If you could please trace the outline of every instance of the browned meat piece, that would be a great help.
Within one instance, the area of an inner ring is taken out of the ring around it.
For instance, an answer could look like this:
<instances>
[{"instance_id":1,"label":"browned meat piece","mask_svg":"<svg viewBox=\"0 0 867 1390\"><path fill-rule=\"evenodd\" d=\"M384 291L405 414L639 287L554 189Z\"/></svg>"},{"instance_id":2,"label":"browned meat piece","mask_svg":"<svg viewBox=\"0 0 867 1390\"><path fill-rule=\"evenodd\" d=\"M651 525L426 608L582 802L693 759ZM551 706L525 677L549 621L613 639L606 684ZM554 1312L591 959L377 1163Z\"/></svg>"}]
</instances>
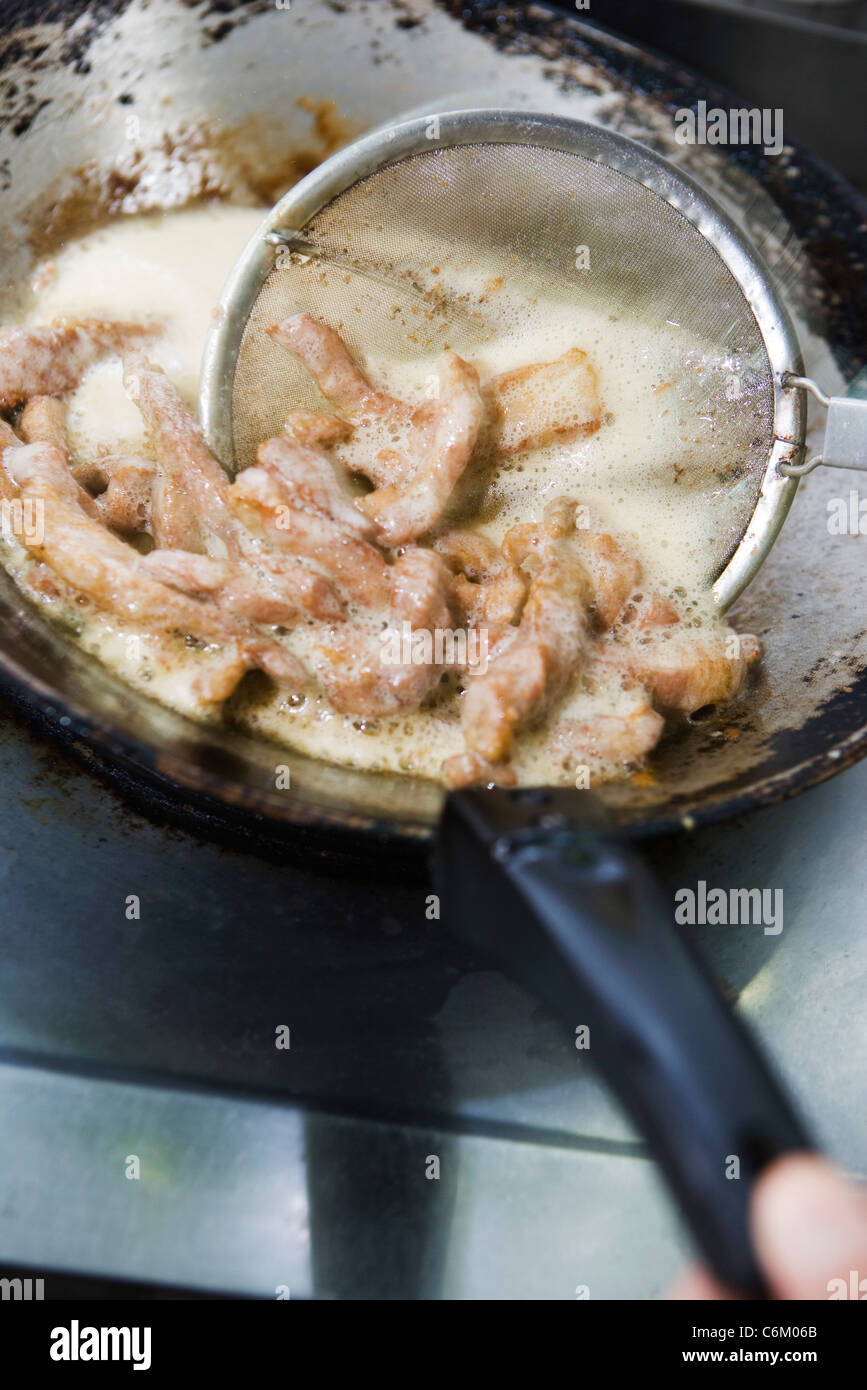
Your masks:
<instances>
[{"instance_id":1,"label":"browned meat piece","mask_svg":"<svg viewBox=\"0 0 867 1390\"><path fill-rule=\"evenodd\" d=\"M579 531L581 553L590 574L594 597L593 604L601 625L606 628L611 627L618 619L641 578L641 566L611 535L601 532L589 531Z\"/></svg>"},{"instance_id":2,"label":"browned meat piece","mask_svg":"<svg viewBox=\"0 0 867 1390\"><path fill-rule=\"evenodd\" d=\"M407 408L387 394L374 387L353 359L342 339L335 330L305 314L297 314L267 329L273 338L297 357L314 377L323 395L335 405L339 411L351 419L363 414L407 414Z\"/></svg>"},{"instance_id":3,"label":"browned meat piece","mask_svg":"<svg viewBox=\"0 0 867 1390\"><path fill-rule=\"evenodd\" d=\"M156 464L151 460L134 456L105 456L94 467L107 482L105 488L95 499L97 510L106 524L124 536L152 531L151 511L153 490L157 472ZM75 475L81 480L80 474L73 468Z\"/></svg>"},{"instance_id":4,"label":"browned meat piece","mask_svg":"<svg viewBox=\"0 0 867 1390\"><path fill-rule=\"evenodd\" d=\"M704 706L728 702L741 690L749 664L759 655L760 643L752 634L737 635L731 628L723 628L719 633L704 633L699 629L670 625L656 631L652 637L627 644L614 643L606 656L627 678L639 682L662 709L690 713Z\"/></svg>"},{"instance_id":5,"label":"browned meat piece","mask_svg":"<svg viewBox=\"0 0 867 1390\"><path fill-rule=\"evenodd\" d=\"M521 571L509 562L492 542L478 532L453 530L444 533L435 540L434 546L458 571L454 583L454 591L466 621L470 626L487 631L492 643L510 626L516 622L525 598L529 581Z\"/></svg>"},{"instance_id":6,"label":"browned meat piece","mask_svg":"<svg viewBox=\"0 0 867 1390\"><path fill-rule=\"evenodd\" d=\"M51 444L68 454L67 420L67 404L61 398L49 396L35 396L29 400L21 415L19 426L23 439L28 443L44 443ZM98 463L90 461L74 462L70 460L70 468L77 481L89 491L95 492L106 487L106 475Z\"/></svg>"},{"instance_id":7,"label":"browned meat piece","mask_svg":"<svg viewBox=\"0 0 867 1390\"><path fill-rule=\"evenodd\" d=\"M68 448L66 421L67 417L66 403L57 397L47 396L35 396L28 401L21 414L19 422L19 429L23 440L27 443L48 443L66 452Z\"/></svg>"},{"instance_id":8,"label":"browned meat piece","mask_svg":"<svg viewBox=\"0 0 867 1390\"><path fill-rule=\"evenodd\" d=\"M71 475L62 452L52 445L36 444L7 449L3 455L3 470L17 483L23 495L44 502L44 535L25 540L30 550L56 573L63 582L121 619L165 632L175 631L217 642L238 641L248 668L258 667L297 689L307 681L303 667L275 641L223 614L213 601L189 599L149 576L140 556L93 517L94 502Z\"/></svg>"},{"instance_id":9,"label":"browned meat piece","mask_svg":"<svg viewBox=\"0 0 867 1390\"><path fill-rule=\"evenodd\" d=\"M517 774L509 763L494 766L488 763L476 753L465 752L451 757L443 763L443 775L449 787L456 788L478 785L509 787L517 785Z\"/></svg>"},{"instance_id":10,"label":"browned meat piece","mask_svg":"<svg viewBox=\"0 0 867 1390\"><path fill-rule=\"evenodd\" d=\"M370 524L360 515L351 498L344 489L337 474L334 463L322 452L284 436L265 441L257 451L257 463L273 474L284 484L293 504L305 509L317 512L338 522L343 526L361 535L370 534Z\"/></svg>"},{"instance_id":11,"label":"browned meat piece","mask_svg":"<svg viewBox=\"0 0 867 1390\"><path fill-rule=\"evenodd\" d=\"M561 500L549 507L543 526L514 528L504 540L503 553L515 563L525 563L532 555L538 563L515 638L503 653L495 656L486 674L472 678L463 700L462 723L468 748L494 766L508 759L515 730L540 718L564 692L588 649L588 606L593 594L589 577L579 558L567 521L570 507L574 515L574 504Z\"/></svg>"},{"instance_id":12,"label":"browned meat piece","mask_svg":"<svg viewBox=\"0 0 867 1390\"><path fill-rule=\"evenodd\" d=\"M477 440L483 417L482 400L476 370L450 350L444 354L441 370L443 389L439 400L425 409L424 442L413 475L401 485L391 484L377 489L357 501L358 508L373 521L379 540L390 546L401 545L430 531L443 513L457 483L466 469Z\"/></svg>"},{"instance_id":13,"label":"browned meat piece","mask_svg":"<svg viewBox=\"0 0 867 1390\"><path fill-rule=\"evenodd\" d=\"M674 625L681 620L679 611L668 599L657 593L652 593L627 604L621 615L620 622L642 630Z\"/></svg>"},{"instance_id":14,"label":"browned meat piece","mask_svg":"<svg viewBox=\"0 0 867 1390\"><path fill-rule=\"evenodd\" d=\"M244 535L228 505L229 479L209 450L194 418L165 374L139 354L129 354L124 360L124 385L142 414L152 450L159 466L152 499L152 523L154 536L160 546L196 551L222 547L232 555L244 549Z\"/></svg>"},{"instance_id":15,"label":"browned meat piece","mask_svg":"<svg viewBox=\"0 0 867 1390\"><path fill-rule=\"evenodd\" d=\"M352 624L338 630L331 644L319 647L314 660L315 671L332 705L341 712L374 718L416 709L439 681L444 665L436 660L435 634L451 631L452 618L449 600L449 573L441 557L431 550L411 548L402 553L391 568L392 598L388 626L393 633L411 632L411 661L390 661L384 633L373 633L369 625Z\"/></svg>"},{"instance_id":16,"label":"browned meat piece","mask_svg":"<svg viewBox=\"0 0 867 1390\"><path fill-rule=\"evenodd\" d=\"M596 714L590 719L569 717L559 720L552 732L550 743L551 751L559 758L566 758L577 766L598 762L626 765L642 760L656 745L664 729L664 720L653 708L644 692L624 692L623 708L607 714Z\"/></svg>"},{"instance_id":17,"label":"browned meat piece","mask_svg":"<svg viewBox=\"0 0 867 1390\"><path fill-rule=\"evenodd\" d=\"M259 623L291 626L308 616L327 621L338 621L342 614L342 609L330 584L321 575L305 569L299 562L273 558L268 569L254 569L252 565L183 551L155 550L143 558L142 565L151 576L179 591L194 596L205 594L215 599L224 611Z\"/></svg>"},{"instance_id":18,"label":"browned meat piece","mask_svg":"<svg viewBox=\"0 0 867 1390\"><path fill-rule=\"evenodd\" d=\"M0 453L8 447L20 447L21 441L12 427L0 417ZM4 469L0 466L0 500L10 501L18 495L18 489L15 483L6 473Z\"/></svg>"},{"instance_id":19,"label":"browned meat piece","mask_svg":"<svg viewBox=\"0 0 867 1390\"><path fill-rule=\"evenodd\" d=\"M0 333L0 409L8 409L38 395L50 396L74 389L87 369L107 354L120 352L153 336L157 330L155 326L96 320L69 322L63 320L49 327L17 328Z\"/></svg>"},{"instance_id":20,"label":"browned meat piece","mask_svg":"<svg viewBox=\"0 0 867 1390\"><path fill-rule=\"evenodd\" d=\"M302 444L312 448L327 448L346 439L351 433L351 427L347 421L336 415L324 414L301 409L291 411L284 424L285 432Z\"/></svg>"},{"instance_id":21,"label":"browned meat piece","mask_svg":"<svg viewBox=\"0 0 867 1390\"><path fill-rule=\"evenodd\" d=\"M0 449L19 446L22 442L10 424L0 417Z\"/></svg>"},{"instance_id":22,"label":"browned meat piece","mask_svg":"<svg viewBox=\"0 0 867 1390\"><path fill-rule=\"evenodd\" d=\"M287 554L305 558L317 564L349 602L374 607L386 606L389 595L389 570L384 558L376 548L330 517L307 511L293 505L289 492L280 479L264 468L252 467L240 472L230 489L230 500L237 513L247 524L258 528L269 544Z\"/></svg>"},{"instance_id":23,"label":"browned meat piece","mask_svg":"<svg viewBox=\"0 0 867 1390\"><path fill-rule=\"evenodd\" d=\"M484 386L483 392L488 421L488 439L498 453L508 455L527 449L543 448L553 443L565 443L597 431L603 421L596 373L586 354L574 347L552 362L533 364L495 377Z\"/></svg>"}]
</instances>

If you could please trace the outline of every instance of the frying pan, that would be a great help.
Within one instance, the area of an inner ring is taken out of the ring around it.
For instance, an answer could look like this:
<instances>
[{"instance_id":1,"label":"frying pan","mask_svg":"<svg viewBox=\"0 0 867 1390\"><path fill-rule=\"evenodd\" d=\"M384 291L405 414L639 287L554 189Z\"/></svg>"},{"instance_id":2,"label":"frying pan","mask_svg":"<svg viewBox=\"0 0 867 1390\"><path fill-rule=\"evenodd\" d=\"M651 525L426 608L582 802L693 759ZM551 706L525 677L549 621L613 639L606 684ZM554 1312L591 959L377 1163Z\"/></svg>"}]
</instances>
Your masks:
<instances>
[{"instance_id":1,"label":"frying pan","mask_svg":"<svg viewBox=\"0 0 867 1390\"><path fill-rule=\"evenodd\" d=\"M650 1140L706 1257L733 1287L756 1294L762 1287L746 1231L750 1182L772 1155L809 1144L800 1124L689 949L627 839L730 815L807 787L861 755L867 743L863 570L855 536L828 540L826 501L840 490L839 479L810 478L763 573L738 607L736 622L763 637L767 654L758 685L737 706L672 732L654 756L649 784L624 783L598 793L463 793L448 802L432 784L331 768L292 755L292 793L274 788L275 750L235 732L200 728L133 693L41 622L3 575L0 579L3 684L53 728L96 748L110 766L190 805L213 824L240 825L266 842L311 843L381 860L386 872L426 851L442 815L436 858L445 922L490 951L574 1027L589 1026L591 1053ZM131 4L8 7L0 141L7 284L21 276L31 254L76 228L83 205L127 212L220 191L264 202L329 151L331 141L428 100L441 109L462 82L493 104L528 106L605 121L672 156L691 159L690 172L747 225L758 249L778 270L779 287L805 343L806 370L838 389L863 368L864 214L852 192L796 150L776 164L743 150L736 165L717 150L676 148L670 111L699 97L731 105L650 56L533 5L516 35L494 20L493 7L462 5L463 24L435 3L369 5L363 14L299 0L290 13L261 2L238 6L231 16L156 0L146 8ZM315 132L295 97L339 99L341 122L321 110ZM726 1178L733 1157L740 1162L740 1179Z\"/></svg>"}]
</instances>

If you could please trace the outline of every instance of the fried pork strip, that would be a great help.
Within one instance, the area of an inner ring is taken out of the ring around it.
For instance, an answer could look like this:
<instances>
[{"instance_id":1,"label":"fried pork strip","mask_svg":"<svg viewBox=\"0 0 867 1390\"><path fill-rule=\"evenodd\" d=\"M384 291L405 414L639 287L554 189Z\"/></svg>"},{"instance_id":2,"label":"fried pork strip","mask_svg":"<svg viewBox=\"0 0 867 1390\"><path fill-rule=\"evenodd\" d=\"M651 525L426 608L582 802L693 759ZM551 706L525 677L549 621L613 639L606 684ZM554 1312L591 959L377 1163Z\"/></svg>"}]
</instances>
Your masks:
<instances>
[{"instance_id":1,"label":"fried pork strip","mask_svg":"<svg viewBox=\"0 0 867 1390\"><path fill-rule=\"evenodd\" d=\"M237 516L260 531L270 545L284 554L301 557L316 564L348 602L359 605L378 607L387 605L390 590L388 567L384 557L375 547L333 516L297 505L284 475L262 466L254 466L240 472L229 490L230 502ZM270 455L266 445L260 451L267 461Z\"/></svg>"},{"instance_id":2,"label":"fried pork strip","mask_svg":"<svg viewBox=\"0 0 867 1390\"><path fill-rule=\"evenodd\" d=\"M510 626L516 623L527 592L529 581L522 571L507 560L497 546L481 533L457 529L444 532L434 540L434 548L445 557L456 572L453 583L455 595L467 626L487 630L489 642L495 643Z\"/></svg>"},{"instance_id":3,"label":"fried pork strip","mask_svg":"<svg viewBox=\"0 0 867 1390\"><path fill-rule=\"evenodd\" d=\"M569 515L575 505L562 498L547 509L544 524L514 528L505 538L503 549L507 559L520 567L533 555L538 564L514 639L501 653L495 655L486 673L472 678L463 701L462 722L467 748L493 766L508 759L516 729L540 719L566 689L588 650L589 638L588 606L593 596L589 576L577 553ZM448 779L456 771L448 761L444 770Z\"/></svg>"},{"instance_id":4,"label":"fried pork strip","mask_svg":"<svg viewBox=\"0 0 867 1390\"><path fill-rule=\"evenodd\" d=\"M390 484L379 488L357 501L356 505L373 522L378 539L390 546L401 545L430 531L444 512L455 487L467 467L478 437L483 417L482 400L476 370L450 350L444 354L441 369L442 393L435 406L429 406L425 414L423 451L410 478L401 485Z\"/></svg>"},{"instance_id":5,"label":"fried pork strip","mask_svg":"<svg viewBox=\"0 0 867 1390\"><path fill-rule=\"evenodd\" d=\"M623 692L621 707L612 713L595 714L589 719L566 717L557 721L551 733L549 747L556 757L565 758L577 766L597 762L626 766L641 760L656 746L664 728L664 719L653 707L645 691L639 688Z\"/></svg>"},{"instance_id":6,"label":"fried pork strip","mask_svg":"<svg viewBox=\"0 0 867 1390\"><path fill-rule=\"evenodd\" d=\"M453 622L450 601L450 574L441 557L431 549L407 548L396 560L389 573L391 588L387 631L373 634L369 624L351 623L337 629L330 643L319 646L314 658L314 669L331 704L340 712L374 718L416 709L440 680L444 666L422 651L422 660L414 659L415 648L425 635L432 641L437 631L450 631ZM405 630L412 634L409 660L391 661L384 638L396 632L399 639Z\"/></svg>"},{"instance_id":7,"label":"fried pork strip","mask_svg":"<svg viewBox=\"0 0 867 1390\"><path fill-rule=\"evenodd\" d=\"M36 396L50 396L74 389L89 367L106 355L123 351L152 337L157 330L155 326L98 320L62 321L48 327L16 328L0 333L0 409L10 409Z\"/></svg>"},{"instance_id":8,"label":"fried pork strip","mask_svg":"<svg viewBox=\"0 0 867 1390\"><path fill-rule=\"evenodd\" d=\"M295 436L284 435L269 439L259 446L257 453L257 463L281 481L296 506L329 517L343 527L365 537L371 533L371 525L358 511L340 479L334 463L321 449L303 442Z\"/></svg>"},{"instance_id":9,"label":"fried pork strip","mask_svg":"<svg viewBox=\"0 0 867 1390\"><path fill-rule=\"evenodd\" d=\"M344 415L352 420L367 414L406 416L409 412L407 407L372 384L353 359L343 340L335 330L305 314L296 314L267 329L274 340L300 360L316 381L322 394Z\"/></svg>"},{"instance_id":10,"label":"fried pork strip","mask_svg":"<svg viewBox=\"0 0 867 1390\"><path fill-rule=\"evenodd\" d=\"M195 419L166 375L140 354L128 354L124 359L124 384L128 394L140 410L158 469L151 504L154 539L162 546L196 552L215 548L227 553L238 553L242 546L241 530L228 505L229 479L208 448Z\"/></svg>"},{"instance_id":11,"label":"fried pork strip","mask_svg":"<svg viewBox=\"0 0 867 1390\"><path fill-rule=\"evenodd\" d=\"M562 444L595 432L603 421L596 373L586 354L576 346L551 362L537 363L496 376L484 386L484 396L490 440L497 452L507 456L523 450L542 448L554 443Z\"/></svg>"},{"instance_id":12,"label":"fried pork strip","mask_svg":"<svg viewBox=\"0 0 867 1390\"><path fill-rule=\"evenodd\" d=\"M174 631L235 646L240 670L258 668L298 689L307 679L302 665L269 637L227 615L212 601L190 599L151 577L141 557L104 527L94 515L95 504L70 473L63 453L53 445L38 443L5 449L2 460L4 472L20 489L22 495L43 503L43 534L23 538L31 553L48 564L61 580L122 620L163 632Z\"/></svg>"},{"instance_id":13,"label":"fried pork strip","mask_svg":"<svg viewBox=\"0 0 867 1390\"><path fill-rule=\"evenodd\" d=\"M643 686L660 709L690 714L705 706L728 703L741 690L749 666L760 654L760 642L751 634L737 634L728 626L718 632L704 633L678 625L668 625L643 642L632 644L613 643L604 659L614 665L626 678Z\"/></svg>"}]
</instances>

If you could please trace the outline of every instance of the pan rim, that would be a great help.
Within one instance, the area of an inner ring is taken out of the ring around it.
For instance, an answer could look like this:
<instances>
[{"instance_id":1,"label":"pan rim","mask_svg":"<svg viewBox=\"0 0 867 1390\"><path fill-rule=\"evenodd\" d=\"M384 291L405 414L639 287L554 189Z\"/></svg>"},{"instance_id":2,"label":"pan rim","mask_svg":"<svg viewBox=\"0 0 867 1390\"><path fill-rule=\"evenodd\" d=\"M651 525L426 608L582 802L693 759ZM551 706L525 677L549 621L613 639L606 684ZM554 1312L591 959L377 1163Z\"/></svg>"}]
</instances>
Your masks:
<instances>
[{"instance_id":1,"label":"pan rim","mask_svg":"<svg viewBox=\"0 0 867 1390\"><path fill-rule=\"evenodd\" d=\"M253 818L265 836L280 839L293 831L323 835L358 836L408 850L426 851L434 839L439 819L396 819L369 812L338 808L292 796L273 797L268 792L254 793L249 785L180 759L160 757L156 749L71 698L59 695L49 684L29 673L0 648L0 690L30 722L35 719L51 738L68 747L81 740L108 764L104 769L110 777L115 765L136 782L157 784L174 796L185 793L202 801L201 809L218 819ZM613 830L641 839L700 829L787 800L825 781L867 757L867 721L841 739L746 788L723 791L702 802L666 803L669 809L642 816L611 807ZM867 709L867 671L845 696ZM842 690L818 706L801 730L806 729ZM201 726L184 715L175 716L200 733Z\"/></svg>"}]
</instances>

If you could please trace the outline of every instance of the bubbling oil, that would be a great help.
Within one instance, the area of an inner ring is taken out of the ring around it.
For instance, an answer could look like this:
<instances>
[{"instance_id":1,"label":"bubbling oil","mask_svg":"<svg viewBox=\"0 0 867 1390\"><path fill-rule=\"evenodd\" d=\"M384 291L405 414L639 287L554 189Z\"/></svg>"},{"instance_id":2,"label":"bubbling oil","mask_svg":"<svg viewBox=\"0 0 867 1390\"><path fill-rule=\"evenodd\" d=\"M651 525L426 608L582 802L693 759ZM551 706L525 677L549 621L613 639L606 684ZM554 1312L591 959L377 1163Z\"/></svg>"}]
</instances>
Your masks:
<instances>
[{"instance_id":1,"label":"bubbling oil","mask_svg":"<svg viewBox=\"0 0 867 1390\"><path fill-rule=\"evenodd\" d=\"M484 384L497 374L556 359L575 346L584 350L596 371L602 412L600 428L585 436L499 459L475 459L447 521L476 528L496 543L516 524L541 521L547 503L566 495L589 509L594 529L608 531L641 561L645 590L655 589L673 602L683 621L708 631L718 623L709 587L745 527L757 490L757 466L767 445L753 404L731 391L732 364L673 322L644 324L592 301L566 304L502 281L484 292L485 331L482 341L463 349L458 332L449 345L473 362ZM202 347L224 279L260 217L260 211L219 206L120 220L70 244L38 276L15 320L42 323L60 316L161 319L165 328L149 350L191 405L195 403ZM372 721L336 713L321 694L291 695L258 681L243 686L226 706L226 715L251 732L327 761L369 770L402 772L437 779L445 758L461 751L460 696L464 678L449 672L418 711ZM194 692L193 681L215 656L169 636L147 641L144 656L132 654L126 625L83 608L76 617L79 642L132 685L196 719L219 717ZM83 458L144 448L141 419L123 390L118 363L106 362L93 367L69 400L72 455ZM364 363L376 383L415 405L436 398L438 352ZM624 707L620 681L602 667L579 677L553 714L588 722ZM575 773L542 726L519 736L514 761L522 783L569 782ZM392 423L353 440L367 448L373 477L381 450L406 454L407 438ZM308 664L322 633L311 623L280 639ZM599 756L593 772L606 776L621 772Z\"/></svg>"}]
</instances>

